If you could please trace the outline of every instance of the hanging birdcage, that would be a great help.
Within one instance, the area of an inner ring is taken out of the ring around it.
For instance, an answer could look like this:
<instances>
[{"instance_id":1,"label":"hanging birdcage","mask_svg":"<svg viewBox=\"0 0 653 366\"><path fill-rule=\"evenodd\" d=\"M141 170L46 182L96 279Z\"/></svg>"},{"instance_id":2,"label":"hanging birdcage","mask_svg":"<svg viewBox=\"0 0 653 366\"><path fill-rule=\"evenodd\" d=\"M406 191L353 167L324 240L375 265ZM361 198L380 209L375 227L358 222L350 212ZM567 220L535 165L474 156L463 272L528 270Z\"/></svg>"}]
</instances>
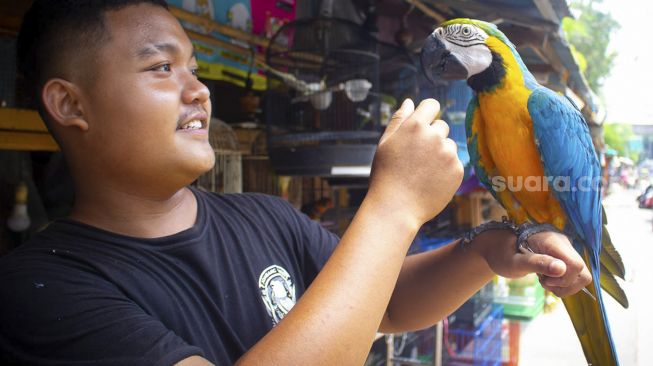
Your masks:
<instances>
[{"instance_id":1,"label":"hanging birdcage","mask_svg":"<svg viewBox=\"0 0 653 366\"><path fill-rule=\"evenodd\" d=\"M266 62L269 66L265 110L265 118L268 129L268 150L272 164L278 174L298 175L334 176L340 173L356 175L369 174L369 169L381 131L379 120L379 65L378 42L364 27L349 21L327 17L320 17L295 21L284 25L272 38L266 54Z\"/></svg>"},{"instance_id":2,"label":"hanging birdcage","mask_svg":"<svg viewBox=\"0 0 653 366\"><path fill-rule=\"evenodd\" d=\"M209 132L209 141L215 153L215 165L211 170L198 178L196 185L209 191L223 193L238 193L242 192L242 155L236 135L230 126L224 122L212 117Z\"/></svg>"}]
</instances>

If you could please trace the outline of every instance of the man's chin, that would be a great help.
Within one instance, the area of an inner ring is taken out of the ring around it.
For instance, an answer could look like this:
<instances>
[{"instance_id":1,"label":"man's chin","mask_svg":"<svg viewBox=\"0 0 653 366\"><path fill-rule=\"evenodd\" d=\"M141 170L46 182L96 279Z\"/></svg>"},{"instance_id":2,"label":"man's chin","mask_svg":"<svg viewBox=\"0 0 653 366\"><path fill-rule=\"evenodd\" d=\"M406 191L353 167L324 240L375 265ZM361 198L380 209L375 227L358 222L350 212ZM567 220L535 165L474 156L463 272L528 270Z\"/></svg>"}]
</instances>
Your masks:
<instances>
[{"instance_id":1,"label":"man's chin","mask_svg":"<svg viewBox=\"0 0 653 366\"><path fill-rule=\"evenodd\" d=\"M194 177L193 181L198 178L202 175L210 171L214 168L216 160L214 151L210 148L210 153L205 153L199 156L197 156L191 160L193 164L188 166L189 170L194 172Z\"/></svg>"},{"instance_id":2,"label":"man's chin","mask_svg":"<svg viewBox=\"0 0 653 366\"><path fill-rule=\"evenodd\" d=\"M173 159L167 164L163 165L167 171L161 173L162 177L168 177L175 181L175 186L181 188L190 184L209 171L214 167L216 160L215 153L209 144L207 143L200 146L195 145L192 149L179 149L174 156L167 156Z\"/></svg>"}]
</instances>

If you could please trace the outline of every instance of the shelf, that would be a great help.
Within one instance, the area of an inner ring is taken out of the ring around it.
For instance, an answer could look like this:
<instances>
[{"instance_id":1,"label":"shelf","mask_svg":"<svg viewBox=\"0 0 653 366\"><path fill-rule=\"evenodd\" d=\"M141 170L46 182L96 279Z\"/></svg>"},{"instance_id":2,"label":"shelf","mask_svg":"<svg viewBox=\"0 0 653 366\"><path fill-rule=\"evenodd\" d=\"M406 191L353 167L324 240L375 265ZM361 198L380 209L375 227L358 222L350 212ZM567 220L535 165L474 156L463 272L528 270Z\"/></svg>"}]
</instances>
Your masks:
<instances>
[{"instance_id":1,"label":"shelf","mask_svg":"<svg viewBox=\"0 0 653 366\"><path fill-rule=\"evenodd\" d=\"M37 112L32 110L5 108L0 108L0 150L37 151L59 151L58 145L48 131L44 123Z\"/></svg>"}]
</instances>

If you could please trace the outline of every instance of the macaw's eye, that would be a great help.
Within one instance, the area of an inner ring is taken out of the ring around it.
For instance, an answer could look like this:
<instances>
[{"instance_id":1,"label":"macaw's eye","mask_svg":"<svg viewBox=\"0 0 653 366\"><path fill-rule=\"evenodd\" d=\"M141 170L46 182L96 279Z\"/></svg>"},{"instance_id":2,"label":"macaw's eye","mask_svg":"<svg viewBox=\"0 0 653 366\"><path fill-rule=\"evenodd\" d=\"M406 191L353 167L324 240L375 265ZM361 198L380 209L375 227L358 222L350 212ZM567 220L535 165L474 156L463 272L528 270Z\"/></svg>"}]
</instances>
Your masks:
<instances>
[{"instance_id":1,"label":"macaw's eye","mask_svg":"<svg viewBox=\"0 0 653 366\"><path fill-rule=\"evenodd\" d=\"M463 27L462 30L462 34L466 36L470 35L471 33L471 29L468 27Z\"/></svg>"}]
</instances>

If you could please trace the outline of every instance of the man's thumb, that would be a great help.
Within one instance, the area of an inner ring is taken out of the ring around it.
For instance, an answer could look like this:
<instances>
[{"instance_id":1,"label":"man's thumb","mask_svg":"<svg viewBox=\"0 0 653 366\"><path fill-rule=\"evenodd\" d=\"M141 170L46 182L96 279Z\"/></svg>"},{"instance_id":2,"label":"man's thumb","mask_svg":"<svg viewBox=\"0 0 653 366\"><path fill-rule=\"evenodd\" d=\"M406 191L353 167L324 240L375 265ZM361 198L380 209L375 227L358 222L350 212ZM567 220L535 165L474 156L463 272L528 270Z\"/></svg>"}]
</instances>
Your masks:
<instances>
[{"instance_id":1,"label":"man's thumb","mask_svg":"<svg viewBox=\"0 0 653 366\"><path fill-rule=\"evenodd\" d=\"M384 133L381 138L380 143L382 143L394 133L409 116L413 113L414 109L414 103L410 98L406 98L400 107L393 115L390 122L386 128Z\"/></svg>"},{"instance_id":2,"label":"man's thumb","mask_svg":"<svg viewBox=\"0 0 653 366\"><path fill-rule=\"evenodd\" d=\"M567 267L563 261L547 255L541 254L528 253L526 254L518 255L519 266L521 270L528 273L533 272L551 277L560 277L565 274Z\"/></svg>"}]
</instances>

